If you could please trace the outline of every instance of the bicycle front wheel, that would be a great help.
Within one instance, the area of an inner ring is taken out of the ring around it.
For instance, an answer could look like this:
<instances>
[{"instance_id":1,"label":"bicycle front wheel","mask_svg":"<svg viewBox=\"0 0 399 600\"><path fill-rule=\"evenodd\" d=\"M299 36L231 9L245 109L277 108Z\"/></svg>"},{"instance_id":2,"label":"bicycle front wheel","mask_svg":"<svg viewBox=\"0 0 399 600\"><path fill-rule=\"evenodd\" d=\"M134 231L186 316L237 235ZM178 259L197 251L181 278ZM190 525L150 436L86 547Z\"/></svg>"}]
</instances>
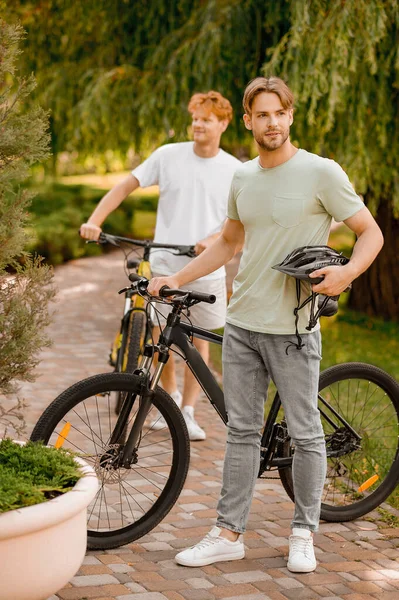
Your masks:
<instances>
[{"instance_id":1,"label":"bicycle front wheel","mask_svg":"<svg viewBox=\"0 0 399 600\"><path fill-rule=\"evenodd\" d=\"M139 359L144 347L146 335L146 316L144 311L132 310L128 319L122 331L122 336L121 345L118 354L115 371L120 373L122 372L133 373L138 365ZM123 392L114 393L115 399L115 412L117 416L121 409L123 402Z\"/></svg>"},{"instance_id":2,"label":"bicycle front wheel","mask_svg":"<svg viewBox=\"0 0 399 600\"><path fill-rule=\"evenodd\" d=\"M187 429L181 413L174 402L164 390L157 388L129 469L112 465L111 459L122 450L118 444L110 444L110 440L117 418L113 410L112 397L115 392L120 392L124 400L129 394L136 398L128 418L127 433L131 429L137 414L140 402L141 378L133 375L111 373L94 376L73 385L56 398L43 413L32 432L31 439L53 446L62 446L78 454L94 468L100 483L99 491L87 510L88 524L88 547L94 549L104 549L116 547L136 540L152 530L166 515L174 505L183 487L189 467L190 447ZM166 421L166 426L159 430L154 430L150 425L156 417L158 409Z\"/></svg>"},{"instance_id":3,"label":"bicycle front wheel","mask_svg":"<svg viewBox=\"0 0 399 600\"><path fill-rule=\"evenodd\" d=\"M320 374L319 393L319 409L326 439L327 455L327 475L322 498L321 519L328 521L342 522L358 518L369 512L381 504L394 490L399 480L399 384L388 374L375 366L359 363L347 363L330 367ZM279 470L280 478L290 498L294 501L294 491L291 467ZM283 456L292 455L295 451L290 440L283 444Z\"/></svg>"}]
</instances>

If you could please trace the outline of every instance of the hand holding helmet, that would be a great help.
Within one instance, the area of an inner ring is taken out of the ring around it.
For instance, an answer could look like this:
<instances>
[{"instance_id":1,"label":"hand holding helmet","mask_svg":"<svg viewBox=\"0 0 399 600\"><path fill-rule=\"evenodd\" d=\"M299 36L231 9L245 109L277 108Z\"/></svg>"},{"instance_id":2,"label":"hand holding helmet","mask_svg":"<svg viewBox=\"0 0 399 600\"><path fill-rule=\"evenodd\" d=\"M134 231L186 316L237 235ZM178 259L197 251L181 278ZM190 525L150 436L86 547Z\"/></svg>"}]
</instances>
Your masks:
<instances>
[{"instance_id":1,"label":"hand holding helmet","mask_svg":"<svg viewBox=\"0 0 399 600\"><path fill-rule=\"evenodd\" d=\"M299 341L296 346L299 350L303 347L302 340L298 332L298 311L310 302L311 306L309 324L306 329L310 330L314 328L320 315L331 316L337 313L338 307L338 298L340 293L350 287L353 278L349 273L349 259L328 246L304 246L294 250L279 264L271 267L285 274L296 278L297 306L294 311L296 334ZM301 280L311 284L311 295L301 303ZM318 297L318 310L315 310L316 297Z\"/></svg>"},{"instance_id":2,"label":"hand holding helmet","mask_svg":"<svg viewBox=\"0 0 399 600\"><path fill-rule=\"evenodd\" d=\"M316 270L309 274L310 280L314 279L317 281L312 284L312 291L318 293L328 296L337 296L349 288L353 278L353 276L349 268L349 264L343 265L326 266Z\"/></svg>"}]
</instances>

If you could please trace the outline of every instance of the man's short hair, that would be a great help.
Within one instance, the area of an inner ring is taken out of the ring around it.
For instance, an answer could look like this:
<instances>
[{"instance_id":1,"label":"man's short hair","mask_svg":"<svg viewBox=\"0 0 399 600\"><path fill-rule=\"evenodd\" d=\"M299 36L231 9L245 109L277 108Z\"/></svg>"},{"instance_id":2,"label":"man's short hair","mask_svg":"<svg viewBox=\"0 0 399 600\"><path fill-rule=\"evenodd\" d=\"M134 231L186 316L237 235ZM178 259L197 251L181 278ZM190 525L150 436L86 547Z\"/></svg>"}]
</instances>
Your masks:
<instances>
[{"instance_id":1,"label":"man's short hair","mask_svg":"<svg viewBox=\"0 0 399 600\"><path fill-rule=\"evenodd\" d=\"M206 93L196 93L191 98L188 105L188 110L191 114L199 107L204 109L209 115L212 111L219 120L226 120L231 121L233 114L233 110L229 101L218 92L214 91L210 91Z\"/></svg>"},{"instance_id":2,"label":"man's short hair","mask_svg":"<svg viewBox=\"0 0 399 600\"><path fill-rule=\"evenodd\" d=\"M274 93L278 96L284 109L290 109L294 108L294 96L291 90L283 80L274 76L268 78L262 77L258 77L250 81L246 87L243 98L243 107L246 114L250 115L251 113L253 103L256 96L263 92Z\"/></svg>"}]
</instances>

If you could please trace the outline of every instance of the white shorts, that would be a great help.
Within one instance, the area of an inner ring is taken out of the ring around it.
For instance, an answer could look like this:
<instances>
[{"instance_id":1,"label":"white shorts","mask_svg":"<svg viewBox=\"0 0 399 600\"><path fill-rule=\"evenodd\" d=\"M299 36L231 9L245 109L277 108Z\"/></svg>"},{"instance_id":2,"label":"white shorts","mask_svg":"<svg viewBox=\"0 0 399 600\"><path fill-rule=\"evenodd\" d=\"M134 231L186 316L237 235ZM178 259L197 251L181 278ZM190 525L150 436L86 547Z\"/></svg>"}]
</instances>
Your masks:
<instances>
[{"instance_id":1,"label":"white shorts","mask_svg":"<svg viewBox=\"0 0 399 600\"><path fill-rule=\"evenodd\" d=\"M183 290L200 292L206 294L214 294L216 297L216 302L212 304L201 302L189 309L189 321L183 314L181 322L190 322L195 325L212 330L224 327L226 319L227 302L226 283L226 277L202 281L198 280L181 287ZM164 304L156 304L157 311L154 320L154 325L163 327L166 323L166 317L171 310ZM161 277L166 276L158 273L153 273L152 277Z\"/></svg>"}]
</instances>

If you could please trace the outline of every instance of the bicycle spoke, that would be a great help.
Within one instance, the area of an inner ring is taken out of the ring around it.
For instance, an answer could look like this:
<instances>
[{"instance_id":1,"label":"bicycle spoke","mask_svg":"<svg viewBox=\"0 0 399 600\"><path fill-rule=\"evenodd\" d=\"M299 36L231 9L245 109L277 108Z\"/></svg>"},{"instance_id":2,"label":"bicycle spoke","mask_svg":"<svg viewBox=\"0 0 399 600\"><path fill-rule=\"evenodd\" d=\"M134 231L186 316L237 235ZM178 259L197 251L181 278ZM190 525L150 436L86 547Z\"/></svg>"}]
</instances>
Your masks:
<instances>
[{"instance_id":1,"label":"bicycle spoke","mask_svg":"<svg viewBox=\"0 0 399 600\"><path fill-rule=\"evenodd\" d=\"M123 528L135 522L148 511L163 491L171 473L173 461L173 447L169 428L159 431L147 427L143 429L137 450L137 464L132 464L131 469L112 467L113 453L118 449L108 444L118 417L113 412L111 402L112 394L108 393L88 398L70 411L62 420L53 435L57 438L62 425L68 422L70 426L68 435L64 435L64 445L88 459L95 469L100 480L101 486L88 510L88 529L100 532ZM127 432L132 426L137 414L137 410L128 417ZM147 417L149 420L154 409L152 406ZM94 452L88 452L90 447L94 448Z\"/></svg>"}]
</instances>

